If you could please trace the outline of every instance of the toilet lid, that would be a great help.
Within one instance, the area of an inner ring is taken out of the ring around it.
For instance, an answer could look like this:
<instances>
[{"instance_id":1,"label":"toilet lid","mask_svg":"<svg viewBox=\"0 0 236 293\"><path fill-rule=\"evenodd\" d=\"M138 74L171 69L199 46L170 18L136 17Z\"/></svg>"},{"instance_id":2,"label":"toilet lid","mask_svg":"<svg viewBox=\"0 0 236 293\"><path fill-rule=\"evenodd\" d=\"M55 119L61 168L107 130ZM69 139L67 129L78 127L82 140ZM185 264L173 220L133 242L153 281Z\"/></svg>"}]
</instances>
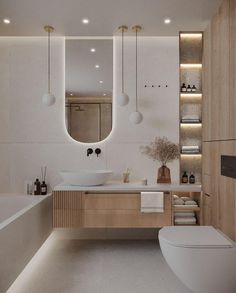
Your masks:
<instances>
[{"instance_id":1,"label":"toilet lid","mask_svg":"<svg viewBox=\"0 0 236 293\"><path fill-rule=\"evenodd\" d=\"M174 226L172 227L165 227L160 230L159 234L159 238L161 241L165 241L170 244L174 246L204 248L225 248L234 247L234 243L231 241L224 235L211 226L198 226L196 227L192 226L186 227L188 226Z\"/></svg>"}]
</instances>

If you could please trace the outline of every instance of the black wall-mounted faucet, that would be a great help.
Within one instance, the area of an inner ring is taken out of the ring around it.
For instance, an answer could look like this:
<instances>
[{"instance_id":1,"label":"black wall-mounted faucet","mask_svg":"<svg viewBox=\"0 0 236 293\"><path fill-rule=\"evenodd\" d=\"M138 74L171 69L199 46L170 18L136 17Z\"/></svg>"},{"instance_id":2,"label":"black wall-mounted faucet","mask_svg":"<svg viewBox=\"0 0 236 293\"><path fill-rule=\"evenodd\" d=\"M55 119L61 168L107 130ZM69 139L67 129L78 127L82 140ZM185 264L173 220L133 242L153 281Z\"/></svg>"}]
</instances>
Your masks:
<instances>
[{"instance_id":1,"label":"black wall-mounted faucet","mask_svg":"<svg viewBox=\"0 0 236 293\"><path fill-rule=\"evenodd\" d=\"M99 148L97 148L96 147L95 152L97 155L98 158L99 154L101 154L101 149Z\"/></svg>"},{"instance_id":2,"label":"black wall-mounted faucet","mask_svg":"<svg viewBox=\"0 0 236 293\"><path fill-rule=\"evenodd\" d=\"M93 153L93 149L92 148L88 148L87 151L87 156L91 155Z\"/></svg>"}]
</instances>

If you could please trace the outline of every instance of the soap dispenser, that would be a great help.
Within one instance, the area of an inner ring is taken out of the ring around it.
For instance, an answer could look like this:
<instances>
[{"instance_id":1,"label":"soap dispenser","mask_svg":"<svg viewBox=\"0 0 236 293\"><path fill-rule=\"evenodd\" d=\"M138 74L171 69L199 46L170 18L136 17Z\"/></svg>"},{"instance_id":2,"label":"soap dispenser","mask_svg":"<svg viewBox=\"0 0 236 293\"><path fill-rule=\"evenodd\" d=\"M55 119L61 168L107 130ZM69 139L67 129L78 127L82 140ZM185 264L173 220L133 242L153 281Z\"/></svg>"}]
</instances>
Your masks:
<instances>
[{"instance_id":1,"label":"soap dispenser","mask_svg":"<svg viewBox=\"0 0 236 293\"><path fill-rule=\"evenodd\" d=\"M41 195L46 195L47 193L47 183L46 185L45 181L43 181L40 187Z\"/></svg>"},{"instance_id":2,"label":"soap dispenser","mask_svg":"<svg viewBox=\"0 0 236 293\"><path fill-rule=\"evenodd\" d=\"M40 182L38 178L37 178L35 182L34 183L34 195L40 195L40 188L41 190L40 186Z\"/></svg>"}]
</instances>

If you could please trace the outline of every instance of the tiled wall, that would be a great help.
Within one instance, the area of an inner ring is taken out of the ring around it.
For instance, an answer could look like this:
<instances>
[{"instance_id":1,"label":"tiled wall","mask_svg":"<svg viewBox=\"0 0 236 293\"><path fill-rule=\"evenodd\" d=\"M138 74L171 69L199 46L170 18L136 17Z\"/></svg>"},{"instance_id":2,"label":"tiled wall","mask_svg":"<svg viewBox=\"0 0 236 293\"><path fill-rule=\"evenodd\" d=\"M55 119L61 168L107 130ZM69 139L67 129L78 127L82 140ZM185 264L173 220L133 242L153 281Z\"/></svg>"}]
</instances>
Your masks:
<instances>
[{"instance_id":1,"label":"tiled wall","mask_svg":"<svg viewBox=\"0 0 236 293\"><path fill-rule=\"evenodd\" d=\"M106 140L97 144L92 144L91 147L99 146L103 151L99 159L95 156L86 157L86 150L88 145L79 143L70 138L65 129L64 118L64 38L52 38L52 89L58 100L53 107L44 107L41 102L41 97L46 90L47 84L46 72L47 68L47 38L27 38L0 38L0 167L0 192L16 192L23 191L24 180L33 179L40 175L40 166L48 165L48 179L53 186L61 181L58 171L67 169L90 168L108 168L114 170L114 179L120 179L122 171L127 167L131 168L131 180L136 181L146 176L151 184L155 182L158 164L140 154L140 146L149 143L156 136L166 136L177 143L179 139L178 120L179 103L178 98L178 37L144 37L139 39L139 107L144 117L143 123L139 125L132 125L129 121L129 115L135 107L135 39L131 37L126 39L126 83L126 92L130 95L131 101L127 107L118 107L114 102L114 120L112 133ZM114 99L120 88L120 39L116 38L114 42ZM170 164L172 175L172 180L178 182L179 172L178 160ZM155 84L154 88L149 87L145 88L144 84Z\"/></svg>"}]
</instances>

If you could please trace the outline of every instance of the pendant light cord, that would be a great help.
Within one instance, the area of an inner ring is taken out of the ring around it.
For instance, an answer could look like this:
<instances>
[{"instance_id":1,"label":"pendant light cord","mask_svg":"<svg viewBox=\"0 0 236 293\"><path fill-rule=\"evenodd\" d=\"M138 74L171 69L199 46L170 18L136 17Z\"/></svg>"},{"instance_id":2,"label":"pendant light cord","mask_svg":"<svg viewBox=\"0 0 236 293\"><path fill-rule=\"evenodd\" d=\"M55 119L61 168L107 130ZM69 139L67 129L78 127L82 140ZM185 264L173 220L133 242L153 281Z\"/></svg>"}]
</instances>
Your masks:
<instances>
[{"instance_id":1,"label":"pendant light cord","mask_svg":"<svg viewBox=\"0 0 236 293\"><path fill-rule=\"evenodd\" d=\"M50 64L50 32L48 29L48 93L50 93L50 71L51 71Z\"/></svg>"},{"instance_id":2,"label":"pendant light cord","mask_svg":"<svg viewBox=\"0 0 236 293\"><path fill-rule=\"evenodd\" d=\"M138 61L137 54L138 56L137 47L137 28L136 30L136 113L138 110L138 68L137 61Z\"/></svg>"},{"instance_id":3,"label":"pendant light cord","mask_svg":"<svg viewBox=\"0 0 236 293\"><path fill-rule=\"evenodd\" d=\"M122 57L121 55L122 61L122 93L124 93L124 28L122 28Z\"/></svg>"}]
</instances>

